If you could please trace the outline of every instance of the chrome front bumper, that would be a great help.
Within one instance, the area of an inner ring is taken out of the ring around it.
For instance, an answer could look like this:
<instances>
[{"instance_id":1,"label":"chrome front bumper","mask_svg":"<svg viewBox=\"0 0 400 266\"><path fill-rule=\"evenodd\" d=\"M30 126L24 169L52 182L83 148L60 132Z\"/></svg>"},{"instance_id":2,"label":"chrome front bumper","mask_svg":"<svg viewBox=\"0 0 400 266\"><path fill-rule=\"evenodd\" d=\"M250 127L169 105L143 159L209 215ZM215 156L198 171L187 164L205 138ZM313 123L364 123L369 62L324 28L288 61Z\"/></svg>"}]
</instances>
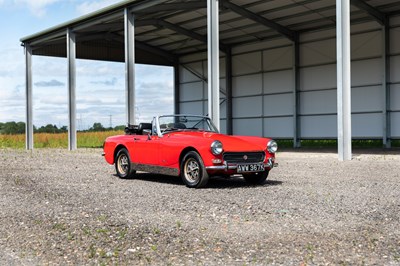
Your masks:
<instances>
[{"instance_id":1,"label":"chrome front bumper","mask_svg":"<svg viewBox=\"0 0 400 266\"><path fill-rule=\"evenodd\" d=\"M238 164L236 163L229 163L225 162L221 165L209 166L204 167L208 170L227 171L232 170L236 170ZM278 163L274 163L274 160L271 158L269 158L267 163L264 163L264 167L267 168L271 169L274 167L278 167Z\"/></svg>"}]
</instances>

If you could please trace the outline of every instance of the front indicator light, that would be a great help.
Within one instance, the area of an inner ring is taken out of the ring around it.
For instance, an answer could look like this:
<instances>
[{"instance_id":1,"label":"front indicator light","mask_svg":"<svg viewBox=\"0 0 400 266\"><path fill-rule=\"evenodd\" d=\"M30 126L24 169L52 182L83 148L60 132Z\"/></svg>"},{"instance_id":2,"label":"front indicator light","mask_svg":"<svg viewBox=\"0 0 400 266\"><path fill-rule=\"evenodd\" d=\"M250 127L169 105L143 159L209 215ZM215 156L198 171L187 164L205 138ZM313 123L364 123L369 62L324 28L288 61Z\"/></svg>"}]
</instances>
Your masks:
<instances>
[{"instance_id":1,"label":"front indicator light","mask_svg":"<svg viewBox=\"0 0 400 266\"><path fill-rule=\"evenodd\" d=\"M214 164L218 164L222 163L222 160L220 159L212 159L212 161Z\"/></svg>"}]
</instances>

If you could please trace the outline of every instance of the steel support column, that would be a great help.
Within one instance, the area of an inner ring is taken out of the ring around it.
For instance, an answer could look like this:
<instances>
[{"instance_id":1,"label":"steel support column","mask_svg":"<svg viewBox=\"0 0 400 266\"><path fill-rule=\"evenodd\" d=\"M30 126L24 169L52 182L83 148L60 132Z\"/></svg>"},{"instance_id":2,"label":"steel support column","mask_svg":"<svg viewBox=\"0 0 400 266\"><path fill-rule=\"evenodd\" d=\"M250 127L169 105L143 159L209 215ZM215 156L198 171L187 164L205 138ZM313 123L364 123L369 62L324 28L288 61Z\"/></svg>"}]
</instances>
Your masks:
<instances>
[{"instance_id":1,"label":"steel support column","mask_svg":"<svg viewBox=\"0 0 400 266\"><path fill-rule=\"evenodd\" d=\"M135 46L134 17L132 13L126 8L124 11L124 15L125 49L125 73L126 95L126 106L127 124L135 124Z\"/></svg>"},{"instance_id":2,"label":"steel support column","mask_svg":"<svg viewBox=\"0 0 400 266\"><path fill-rule=\"evenodd\" d=\"M391 133L390 102L390 45L390 28L387 20L385 24L382 28L382 34L383 50L382 54L383 68L382 73L383 101L383 146L386 148L391 148Z\"/></svg>"},{"instance_id":3,"label":"steel support column","mask_svg":"<svg viewBox=\"0 0 400 266\"><path fill-rule=\"evenodd\" d=\"M32 50L29 44L25 43L25 50L26 72L26 120L25 129L26 149L29 150L33 150L33 116L32 93Z\"/></svg>"},{"instance_id":4,"label":"steel support column","mask_svg":"<svg viewBox=\"0 0 400 266\"><path fill-rule=\"evenodd\" d=\"M180 67L179 63L175 63L174 66L174 112L175 114L179 114L180 112Z\"/></svg>"},{"instance_id":5,"label":"steel support column","mask_svg":"<svg viewBox=\"0 0 400 266\"><path fill-rule=\"evenodd\" d=\"M75 34L71 29L67 29L67 49L68 71L68 109L69 113L68 138L68 150L77 150L76 129L76 49Z\"/></svg>"},{"instance_id":6,"label":"steel support column","mask_svg":"<svg viewBox=\"0 0 400 266\"><path fill-rule=\"evenodd\" d=\"M351 122L351 63L350 40L350 4L348 0L336 0L336 21L337 57L337 106L338 140L338 156L340 161L351 160L352 156L352 145Z\"/></svg>"},{"instance_id":7,"label":"steel support column","mask_svg":"<svg viewBox=\"0 0 400 266\"><path fill-rule=\"evenodd\" d=\"M233 111L232 106L232 53L230 48L226 52L226 60L225 58L226 72L225 76L226 82L226 131L229 135L233 134L233 130L232 111Z\"/></svg>"},{"instance_id":8,"label":"steel support column","mask_svg":"<svg viewBox=\"0 0 400 266\"><path fill-rule=\"evenodd\" d=\"M220 86L219 63L219 0L207 0L207 19L208 53L208 113L214 124L220 130L220 99L219 90Z\"/></svg>"},{"instance_id":9,"label":"steel support column","mask_svg":"<svg viewBox=\"0 0 400 266\"><path fill-rule=\"evenodd\" d=\"M293 147L296 148L300 148L301 144L300 139L300 127L301 129L299 115L300 105L299 88L300 84L299 63L300 57L299 40L298 35L293 43L294 50L293 48L294 55L293 53L293 101L294 105L293 110Z\"/></svg>"}]
</instances>

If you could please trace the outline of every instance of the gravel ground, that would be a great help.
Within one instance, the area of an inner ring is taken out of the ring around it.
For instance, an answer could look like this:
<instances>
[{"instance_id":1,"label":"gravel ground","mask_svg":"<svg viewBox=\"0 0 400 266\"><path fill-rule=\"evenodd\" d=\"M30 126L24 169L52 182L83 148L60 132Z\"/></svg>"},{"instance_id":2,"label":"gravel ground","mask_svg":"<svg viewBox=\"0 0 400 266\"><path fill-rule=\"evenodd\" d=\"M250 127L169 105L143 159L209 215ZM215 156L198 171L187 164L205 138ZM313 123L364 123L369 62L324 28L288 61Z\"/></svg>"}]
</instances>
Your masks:
<instances>
[{"instance_id":1,"label":"gravel ground","mask_svg":"<svg viewBox=\"0 0 400 266\"><path fill-rule=\"evenodd\" d=\"M105 162L99 149L81 150L70 152L64 150L38 149L32 152L17 150L0 150L0 265L102 264L139 265L269 265L273 264L302 265L400 265L400 150L386 152L362 151L370 153L361 155L355 151L354 158L351 162L338 162L335 152L279 152L277 156L279 167L272 170L266 184L262 186L247 186L242 178L225 179L212 179L206 189L190 189L185 187L179 178L141 173L136 179L120 180L114 174L114 168Z\"/></svg>"}]
</instances>

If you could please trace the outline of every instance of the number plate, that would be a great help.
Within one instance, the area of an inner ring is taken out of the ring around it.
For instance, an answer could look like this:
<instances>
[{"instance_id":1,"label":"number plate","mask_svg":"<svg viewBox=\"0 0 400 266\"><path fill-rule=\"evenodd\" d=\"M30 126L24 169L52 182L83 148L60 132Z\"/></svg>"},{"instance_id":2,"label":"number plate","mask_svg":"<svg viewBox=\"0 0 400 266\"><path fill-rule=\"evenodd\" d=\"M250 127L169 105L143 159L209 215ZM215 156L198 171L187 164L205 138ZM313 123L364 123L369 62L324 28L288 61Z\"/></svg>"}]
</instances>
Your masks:
<instances>
[{"instance_id":1,"label":"number plate","mask_svg":"<svg viewBox=\"0 0 400 266\"><path fill-rule=\"evenodd\" d=\"M265 168L263 164L240 164L238 165L237 166L237 171L238 173L251 172L260 172L265 171Z\"/></svg>"}]
</instances>

